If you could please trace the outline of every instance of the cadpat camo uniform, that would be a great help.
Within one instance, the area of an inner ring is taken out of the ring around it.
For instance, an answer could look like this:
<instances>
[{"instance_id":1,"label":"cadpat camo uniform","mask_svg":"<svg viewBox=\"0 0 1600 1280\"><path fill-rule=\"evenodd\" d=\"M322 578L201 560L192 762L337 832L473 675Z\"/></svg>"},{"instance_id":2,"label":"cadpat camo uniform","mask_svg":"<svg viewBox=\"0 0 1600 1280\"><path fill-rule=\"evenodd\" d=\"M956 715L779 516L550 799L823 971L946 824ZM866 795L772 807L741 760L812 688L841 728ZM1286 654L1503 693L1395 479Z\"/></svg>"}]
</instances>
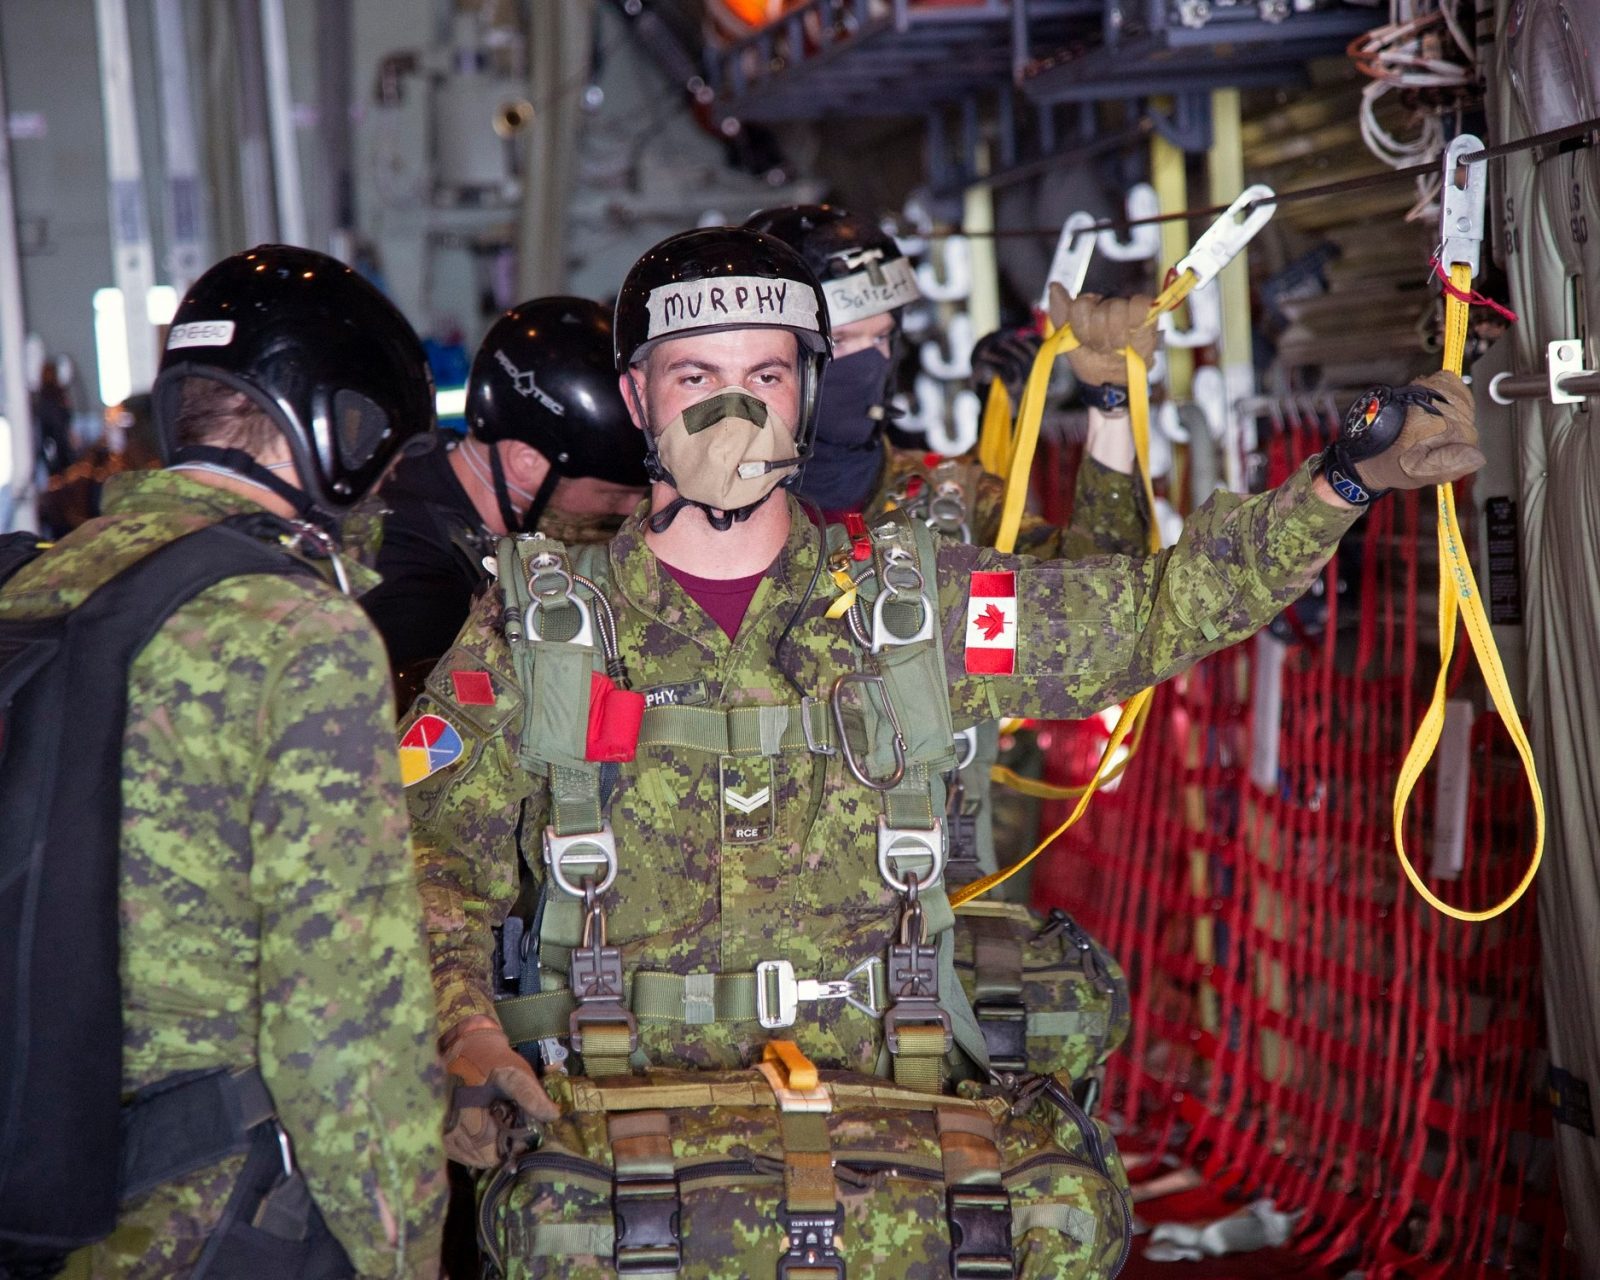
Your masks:
<instances>
[{"instance_id":1,"label":"cadpat camo uniform","mask_svg":"<svg viewBox=\"0 0 1600 1280\"><path fill-rule=\"evenodd\" d=\"M434 1277L444 1205L443 1087L392 737L393 713L382 646L359 609L332 589L261 575L225 580L178 609L131 665L124 753L121 887L125 1089L130 1093L178 1072L258 1064L320 1211L362 1276ZM170 471L113 477L105 512L18 573L0 596L0 613L10 618L62 613L144 553L234 513L260 509L253 502ZM68 1276L173 1277L191 1269L222 1212L244 1156L163 1184L125 1207L111 1238L72 1257Z\"/></svg>"},{"instance_id":2,"label":"cadpat camo uniform","mask_svg":"<svg viewBox=\"0 0 1600 1280\"><path fill-rule=\"evenodd\" d=\"M653 740L649 711L636 758L620 767L610 808L620 870L615 887L603 895L610 944L620 946L643 1057L662 1066L735 1067L749 1063L769 1036L752 1016L719 1018L701 1004L708 989L751 974L762 962L787 961L800 978L834 982L883 955L896 926L898 901L873 861L881 800L852 777L838 757L810 753L801 734L786 732L749 753L723 754ZM1310 464L1281 489L1245 500L1221 493L1195 514L1177 546L1147 560L1043 561L956 543L937 548L937 622L944 644L951 712L958 724L1010 714L1083 718L1252 633L1306 590L1355 516L1313 496ZM452 745L409 790L442 1029L494 1010L489 983L491 936L519 891L519 858L543 886L537 838L549 815L548 786L520 763L523 701L503 634L500 601L493 594L480 603L410 716L411 733L451 734ZM666 575L632 524L610 544L607 595L617 616L619 647L636 687L654 701L697 702L716 709L786 707L791 729L817 709L799 706L786 675L817 696L862 661L844 621L826 619L827 592L808 602L781 650L776 643L817 563L816 534L791 499L792 533L732 641ZM879 1021L842 998L806 1006L786 1034L819 1066L882 1071L884 1039ZM544 887L544 991L560 986L566 949L579 943L576 904ZM941 885L922 896L930 937L948 930L952 917Z\"/></svg>"}]
</instances>

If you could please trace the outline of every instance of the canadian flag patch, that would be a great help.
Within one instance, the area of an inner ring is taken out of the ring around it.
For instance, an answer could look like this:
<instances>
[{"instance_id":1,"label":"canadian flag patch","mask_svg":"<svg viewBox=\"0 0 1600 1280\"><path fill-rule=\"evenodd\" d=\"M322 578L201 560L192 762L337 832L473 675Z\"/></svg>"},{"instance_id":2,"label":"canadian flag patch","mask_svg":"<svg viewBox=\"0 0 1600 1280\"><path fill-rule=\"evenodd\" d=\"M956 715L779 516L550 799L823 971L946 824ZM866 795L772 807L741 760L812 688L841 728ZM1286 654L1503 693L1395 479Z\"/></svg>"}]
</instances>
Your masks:
<instances>
[{"instance_id":1,"label":"canadian flag patch","mask_svg":"<svg viewBox=\"0 0 1600 1280\"><path fill-rule=\"evenodd\" d=\"M1017 636L1017 607L1014 572L976 572L971 575L965 642L965 668L968 673L1008 675L1014 673Z\"/></svg>"}]
</instances>

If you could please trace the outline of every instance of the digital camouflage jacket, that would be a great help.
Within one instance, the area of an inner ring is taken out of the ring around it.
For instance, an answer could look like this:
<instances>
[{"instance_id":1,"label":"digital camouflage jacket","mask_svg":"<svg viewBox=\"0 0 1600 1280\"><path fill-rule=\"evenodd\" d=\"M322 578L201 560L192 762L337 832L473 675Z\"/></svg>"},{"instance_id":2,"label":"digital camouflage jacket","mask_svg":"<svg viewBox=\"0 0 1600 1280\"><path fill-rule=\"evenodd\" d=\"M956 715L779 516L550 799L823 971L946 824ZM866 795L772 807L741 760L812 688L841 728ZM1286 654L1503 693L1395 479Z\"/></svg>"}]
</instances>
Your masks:
<instances>
[{"instance_id":1,"label":"digital camouflage jacket","mask_svg":"<svg viewBox=\"0 0 1600 1280\"><path fill-rule=\"evenodd\" d=\"M673 1067L738 1067L749 1063L769 1034L748 1011L716 1008L717 985L769 961L787 961L801 979L836 981L883 954L899 921L899 898L881 879L876 860L880 798L853 778L839 756L811 752L799 733L785 732L731 755L652 740L617 770L610 808L621 870L603 899L611 944L620 946L644 1059ZM1012 714L1062 719L1086 717L1251 634L1308 588L1357 514L1316 498L1309 465L1276 491L1246 499L1218 493L1190 519L1177 545L1150 559L1040 560L948 541L937 548L936 626L942 638L948 706L957 725ZM579 914L562 910L544 879L539 842L550 811L548 784L520 765L523 700L503 632L499 594L482 598L401 731L431 755L409 790L442 1028L494 1010L490 987L491 932L518 897L520 863L546 898L543 990L562 986L567 949L578 944ZM634 519L605 551L607 591L632 684L654 702L717 708L788 707L787 724L812 723L793 686L821 698L839 675L866 665L845 621L825 617L835 595L827 573L812 598L801 600L817 566L820 536L791 499L791 533L732 640L661 570ZM884 1068L881 1022L849 1000L825 998L806 1005L782 1033L820 1066L872 1071ZM930 934L948 933L952 918L941 888L923 895ZM1013 592L1014 604L985 613L983 596L998 585ZM995 674L991 643L1010 646L1010 674Z\"/></svg>"},{"instance_id":2,"label":"digital camouflage jacket","mask_svg":"<svg viewBox=\"0 0 1600 1280\"><path fill-rule=\"evenodd\" d=\"M1057 528L1026 509L1021 517L1015 551L1047 559L1086 559L1100 554L1143 555L1146 545L1144 506L1136 478L1105 467L1085 453L1076 475L1071 525ZM942 459L935 455L886 446L887 458L880 480L866 507L865 516L869 525L886 511L913 502L920 508L927 502L930 485L940 464L948 464L964 490L963 501L968 510L968 542L992 548L998 536L1006 482L965 459Z\"/></svg>"},{"instance_id":3,"label":"digital camouflage jacket","mask_svg":"<svg viewBox=\"0 0 1600 1280\"><path fill-rule=\"evenodd\" d=\"M124 753L121 888L124 1086L128 1093L180 1071L259 1064L318 1206L363 1276L435 1277L445 1194L442 1130L444 1098L417 896L392 737L393 709L383 648L360 609L333 589L298 578L259 575L223 580L176 611L131 665ZM108 482L105 511L18 573L0 595L0 615L49 616L79 604L96 586L156 547L254 504L174 471L119 474ZM126 1208L112 1238L74 1258L68 1273L151 1278L187 1274L225 1203L243 1156L164 1184Z\"/></svg>"}]
</instances>

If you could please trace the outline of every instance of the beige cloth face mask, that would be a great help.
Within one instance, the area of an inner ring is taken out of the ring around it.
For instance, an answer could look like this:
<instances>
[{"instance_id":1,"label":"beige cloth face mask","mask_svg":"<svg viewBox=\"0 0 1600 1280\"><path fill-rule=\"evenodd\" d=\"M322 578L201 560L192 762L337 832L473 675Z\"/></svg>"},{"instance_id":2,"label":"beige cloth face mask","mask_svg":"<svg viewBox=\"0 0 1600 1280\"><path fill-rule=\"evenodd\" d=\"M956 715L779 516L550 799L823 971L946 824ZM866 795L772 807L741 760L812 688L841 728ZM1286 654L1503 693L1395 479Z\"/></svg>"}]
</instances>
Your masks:
<instances>
[{"instance_id":1,"label":"beige cloth face mask","mask_svg":"<svg viewBox=\"0 0 1600 1280\"><path fill-rule=\"evenodd\" d=\"M767 496L790 470L800 465L793 426L765 402L739 389L726 389L685 409L662 429L655 439L656 450L681 497L720 511L733 511L752 505Z\"/></svg>"}]
</instances>

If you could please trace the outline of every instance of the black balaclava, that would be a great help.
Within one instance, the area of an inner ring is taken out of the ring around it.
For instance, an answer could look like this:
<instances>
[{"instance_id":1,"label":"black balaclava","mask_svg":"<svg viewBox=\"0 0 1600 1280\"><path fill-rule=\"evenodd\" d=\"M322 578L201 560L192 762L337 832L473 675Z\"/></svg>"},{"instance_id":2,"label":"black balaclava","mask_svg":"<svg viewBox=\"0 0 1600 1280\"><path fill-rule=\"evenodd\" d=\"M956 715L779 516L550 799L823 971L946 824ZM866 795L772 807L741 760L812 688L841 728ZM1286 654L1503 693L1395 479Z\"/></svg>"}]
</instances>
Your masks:
<instances>
[{"instance_id":1,"label":"black balaclava","mask_svg":"<svg viewBox=\"0 0 1600 1280\"><path fill-rule=\"evenodd\" d=\"M881 438L892 360L871 347L833 361L824 376L820 393L815 442L798 481L798 492L828 513L860 509L876 487L882 470Z\"/></svg>"}]
</instances>

